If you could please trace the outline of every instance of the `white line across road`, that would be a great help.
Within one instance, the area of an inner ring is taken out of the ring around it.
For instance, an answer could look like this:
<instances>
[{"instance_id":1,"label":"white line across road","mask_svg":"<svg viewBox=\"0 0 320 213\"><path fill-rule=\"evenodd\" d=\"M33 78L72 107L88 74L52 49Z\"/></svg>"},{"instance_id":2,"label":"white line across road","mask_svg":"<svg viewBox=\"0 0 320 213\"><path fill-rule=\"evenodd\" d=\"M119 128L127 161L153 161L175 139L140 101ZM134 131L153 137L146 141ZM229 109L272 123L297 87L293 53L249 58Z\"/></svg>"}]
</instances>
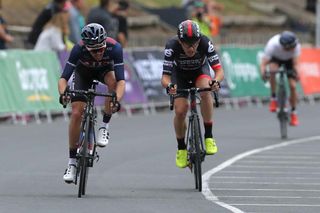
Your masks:
<instances>
[{"instance_id":1,"label":"white line across road","mask_svg":"<svg viewBox=\"0 0 320 213\"><path fill-rule=\"evenodd\" d=\"M239 204L228 204L221 201L213 194L209 187L210 177L216 173L230 166L236 162L249 156L266 151L288 146L295 144L297 144L311 142L315 141L320 139L320 136L313 136L315 137L311 137L294 140L287 141L279 144L273 145L268 146L248 151L241 154L237 155L205 173L202 177L203 179L203 188L202 193L205 197L208 200L220 206L229 210L234 213L244 213L243 211L233 206L234 205L238 205L239 207ZM276 205L280 206L280 203ZM267 205L265 204L260 204L262 205Z\"/></svg>"}]
</instances>

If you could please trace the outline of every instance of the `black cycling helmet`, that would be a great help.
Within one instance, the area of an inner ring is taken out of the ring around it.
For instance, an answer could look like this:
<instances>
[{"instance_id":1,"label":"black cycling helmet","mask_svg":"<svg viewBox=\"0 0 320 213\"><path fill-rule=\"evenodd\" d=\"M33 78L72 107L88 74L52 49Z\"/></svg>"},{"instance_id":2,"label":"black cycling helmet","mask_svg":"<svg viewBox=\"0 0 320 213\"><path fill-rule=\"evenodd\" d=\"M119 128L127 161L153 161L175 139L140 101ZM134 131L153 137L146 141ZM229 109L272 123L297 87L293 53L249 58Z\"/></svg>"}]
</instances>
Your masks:
<instances>
[{"instance_id":1,"label":"black cycling helmet","mask_svg":"<svg viewBox=\"0 0 320 213\"><path fill-rule=\"evenodd\" d=\"M280 38L280 44L286 49L290 49L296 47L296 46L298 42L298 40L295 34L289 31L285 31L281 33Z\"/></svg>"},{"instance_id":2,"label":"black cycling helmet","mask_svg":"<svg viewBox=\"0 0 320 213\"><path fill-rule=\"evenodd\" d=\"M179 25L177 33L178 37L180 40L181 41L189 44L193 44L198 41L201 37L199 25L195 22L190 20L188 20L181 22Z\"/></svg>"},{"instance_id":3,"label":"black cycling helmet","mask_svg":"<svg viewBox=\"0 0 320 213\"><path fill-rule=\"evenodd\" d=\"M105 45L105 41L107 37L106 31L102 25L95 23L91 23L83 27L81 34L82 39L85 45L90 48L97 48L102 46Z\"/></svg>"}]
</instances>

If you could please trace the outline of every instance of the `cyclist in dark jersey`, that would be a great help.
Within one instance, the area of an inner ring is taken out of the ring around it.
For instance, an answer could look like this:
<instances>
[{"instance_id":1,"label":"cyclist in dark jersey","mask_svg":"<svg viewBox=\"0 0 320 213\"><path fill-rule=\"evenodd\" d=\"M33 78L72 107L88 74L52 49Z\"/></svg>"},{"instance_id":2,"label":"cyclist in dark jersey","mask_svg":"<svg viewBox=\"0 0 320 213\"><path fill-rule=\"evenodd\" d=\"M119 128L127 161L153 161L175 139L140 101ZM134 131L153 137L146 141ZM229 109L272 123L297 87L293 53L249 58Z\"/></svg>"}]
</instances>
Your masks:
<instances>
[{"instance_id":1,"label":"cyclist in dark jersey","mask_svg":"<svg viewBox=\"0 0 320 213\"><path fill-rule=\"evenodd\" d=\"M116 92L117 100L120 101L124 94L125 88L124 68L123 59L123 51L121 45L113 39L108 37L104 28L100 24L92 23L85 26L81 31L82 41L74 46L71 52L68 60L60 79L58 85L60 96L60 103L65 103L70 97L72 110L69 128L69 159L68 168L64 176L64 180L69 183L73 181L75 176L76 155L77 145L79 138L81 120L85 104L85 97L78 95L67 97L63 95L71 75L74 74L72 85L71 84L72 89L83 90L88 90L91 86L94 79L99 81L107 85L109 92ZM118 102L116 106L110 106L110 98L106 98L105 106L105 110L102 123L98 133L97 146L104 147L109 142L109 134L108 129L111 116L114 111L119 110L120 105Z\"/></svg>"},{"instance_id":2,"label":"cyclist in dark jersey","mask_svg":"<svg viewBox=\"0 0 320 213\"><path fill-rule=\"evenodd\" d=\"M187 153L185 141L186 125L185 121L188 110L188 102L186 94L176 94L177 88L181 88L183 89L193 87L205 88L211 86L214 91L218 91L220 87L220 83L224 77L224 72L220 63L219 58L211 41L205 36L201 34L198 24L190 20L187 20L179 24L177 35L168 41L165 48L164 54L163 73L161 81L164 88L166 88L168 93L176 95L174 105L175 110L174 125L178 146L178 150L176 156L176 165L181 168L187 167ZM212 125L213 103L211 92L203 92L201 95L201 111L204 123L205 133L205 144L207 154L215 154L217 151L217 147L212 134ZM211 78L209 64L214 71L214 79Z\"/></svg>"}]
</instances>

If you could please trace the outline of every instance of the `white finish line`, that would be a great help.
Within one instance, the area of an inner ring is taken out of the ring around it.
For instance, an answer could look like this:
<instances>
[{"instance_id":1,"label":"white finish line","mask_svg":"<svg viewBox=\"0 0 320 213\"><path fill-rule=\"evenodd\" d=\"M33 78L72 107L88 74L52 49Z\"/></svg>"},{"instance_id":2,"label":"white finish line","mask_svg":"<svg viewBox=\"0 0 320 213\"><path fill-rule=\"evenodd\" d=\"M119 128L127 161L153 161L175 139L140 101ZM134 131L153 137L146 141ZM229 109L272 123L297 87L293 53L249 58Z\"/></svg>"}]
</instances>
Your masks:
<instances>
[{"instance_id":1,"label":"white finish line","mask_svg":"<svg viewBox=\"0 0 320 213\"><path fill-rule=\"evenodd\" d=\"M229 210L234 213L244 213L243 211L229 204L219 201L218 197L215 196L212 192L209 187L209 180L211 176L220 171L228 167L234 163L242 159L252 155L266 151L275 149L295 144L310 142L320 139L320 136L316 136L312 137L300 139L288 141L282 143L264 147L245 152L241 154L237 155L214 168L202 175L203 182L203 186L202 193L205 197L208 200L220 206ZM238 204L232 204L235 205L240 205Z\"/></svg>"}]
</instances>

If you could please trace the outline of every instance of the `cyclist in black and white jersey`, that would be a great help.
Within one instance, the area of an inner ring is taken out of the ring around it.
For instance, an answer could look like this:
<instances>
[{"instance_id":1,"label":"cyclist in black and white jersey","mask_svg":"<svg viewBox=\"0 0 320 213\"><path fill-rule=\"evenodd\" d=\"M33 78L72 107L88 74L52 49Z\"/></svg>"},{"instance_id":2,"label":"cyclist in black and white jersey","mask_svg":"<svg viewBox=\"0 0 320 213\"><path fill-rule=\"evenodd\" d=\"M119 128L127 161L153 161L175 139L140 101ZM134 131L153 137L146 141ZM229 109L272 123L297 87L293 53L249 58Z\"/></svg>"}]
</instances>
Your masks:
<instances>
[{"instance_id":1,"label":"cyclist in black and white jersey","mask_svg":"<svg viewBox=\"0 0 320 213\"><path fill-rule=\"evenodd\" d=\"M163 87L167 89L167 92L171 94L176 94L174 104L175 113L174 122L176 137L178 145L178 150L176 156L176 163L177 167L183 168L187 166L187 153L185 140L186 126L185 120L188 110L188 102L187 95L183 93L177 95L175 89L179 88L183 89L193 87L205 88L211 85L213 90L217 91L220 87L220 83L224 77L224 72L213 44L207 37L201 34L198 24L190 20L186 20L179 24L177 35L169 40L166 44L164 54L163 73L161 81ZM215 154L217 151L217 146L212 134L212 125L213 103L211 92L203 92L201 95L201 111L204 123L205 133L205 142L207 154ZM211 78L209 64L215 73L214 79Z\"/></svg>"},{"instance_id":2,"label":"cyclist in black and white jersey","mask_svg":"<svg viewBox=\"0 0 320 213\"><path fill-rule=\"evenodd\" d=\"M125 87L123 56L123 51L121 45L113 39L107 36L105 29L100 24L92 23L87 25L83 28L81 33L82 41L74 46L71 52L68 60L58 84L58 88L60 95L60 103L64 104L68 98L64 94L69 79L74 72L74 76L72 84L72 89L81 90L87 90L91 87L93 80L98 80L108 86L108 92L116 92L117 100L120 101L124 95ZM79 95L73 95L71 98L71 106L72 110L69 128L69 157L68 168L63 178L68 184L74 180L75 174L77 144L79 140L80 130L80 126L86 102L86 97ZM103 147L108 144L109 138L109 133L108 129L110 120L113 112L119 110L120 106L118 101L115 107L110 105L111 98L106 98L103 120L99 129L97 143L98 146Z\"/></svg>"},{"instance_id":3,"label":"cyclist in black and white jersey","mask_svg":"<svg viewBox=\"0 0 320 213\"><path fill-rule=\"evenodd\" d=\"M271 96L269 108L270 112L274 112L277 110L276 87L276 79L274 73L278 70L281 65L285 66L287 73L290 91L290 96L289 100L291 107L290 121L290 125L295 126L299 124L297 113L297 95L296 86L298 79L298 58L300 54L301 50L301 45L298 40L296 36L293 32L285 31L280 34L274 35L267 43L264 50L264 55L260 66L261 74L264 79L267 66L269 66L271 75L270 78L271 92Z\"/></svg>"}]
</instances>

